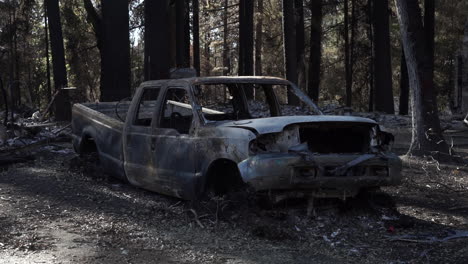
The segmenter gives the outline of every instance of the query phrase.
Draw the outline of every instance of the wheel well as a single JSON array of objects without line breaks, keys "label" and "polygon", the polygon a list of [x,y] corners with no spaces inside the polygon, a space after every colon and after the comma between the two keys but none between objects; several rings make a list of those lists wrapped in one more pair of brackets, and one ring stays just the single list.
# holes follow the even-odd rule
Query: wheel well
[{"label": "wheel well", "polygon": [[237,190],[243,187],[245,184],[242,179],[241,175],[239,171],[236,163],[230,160],[226,159],[221,159],[213,162],[210,166],[207,173],[206,191],[213,191],[215,195],[222,195],[228,192],[228,191]]},{"label": "wheel well", "polygon": [[88,135],[85,135],[82,140],[80,146],[80,153],[97,153],[98,151],[97,146],[95,142],[94,138]]}]

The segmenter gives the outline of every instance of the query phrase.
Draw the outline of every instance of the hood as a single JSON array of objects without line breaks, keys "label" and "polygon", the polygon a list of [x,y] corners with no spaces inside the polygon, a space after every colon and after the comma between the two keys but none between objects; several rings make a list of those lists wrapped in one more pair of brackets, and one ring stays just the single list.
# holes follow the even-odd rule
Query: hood
[{"label": "hood", "polygon": [[278,133],[283,131],[285,127],[292,124],[313,123],[356,123],[363,124],[376,125],[377,123],[373,120],[366,118],[351,116],[338,116],[319,115],[315,116],[285,116],[264,118],[235,121],[228,122],[220,124],[218,127],[234,127],[247,129],[256,131],[259,134]]}]

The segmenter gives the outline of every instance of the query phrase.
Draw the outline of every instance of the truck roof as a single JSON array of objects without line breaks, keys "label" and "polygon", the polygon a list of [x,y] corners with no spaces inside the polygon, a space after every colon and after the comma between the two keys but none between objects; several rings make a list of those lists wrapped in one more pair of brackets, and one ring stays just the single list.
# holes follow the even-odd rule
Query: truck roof
[{"label": "truck roof", "polygon": [[143,82],[142,85],[150,85],[171,84],[175,85],[184,83],[197,84],[221,84],[236,83],[240,83],[267,84],[290,85],[290,82],[282,78],[266,76],[216,76],[214,77],[199,77],[176,79],[154,80]]}]

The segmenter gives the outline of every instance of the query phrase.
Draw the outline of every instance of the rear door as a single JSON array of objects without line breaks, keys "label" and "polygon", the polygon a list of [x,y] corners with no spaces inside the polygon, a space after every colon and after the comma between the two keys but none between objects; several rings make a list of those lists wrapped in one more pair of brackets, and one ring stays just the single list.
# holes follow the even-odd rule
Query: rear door
[{"label": "rear door", "polygon": [[152,128],[161,90],[161,86],[149,86],[137,91],[136,97],[137,103],[133,103],[128,115],[124,131],[123,137],[125,161],[125,170],[127,178],[132,184],[143,187],[155,178],[153,161],[151,157],[153,149],[151,144],[152,140]]},{"label": "rear door", "polygon": [[188,90],[183,87],[172,86],[174,87],[167,87],[165,94],[161,98],[161,106],[157,114],[157,122],[154,131],[154,136],[152,144],[156,147],[153,156],[153,162],[158,178],[165,182],[167,186],[172,186],[165,193],[179,197],[186,198],[193,194],[194,189],[195,161],[194,148],[195,140],[193,136],[194,125],[198,120],[192,109],[192,98]]}]

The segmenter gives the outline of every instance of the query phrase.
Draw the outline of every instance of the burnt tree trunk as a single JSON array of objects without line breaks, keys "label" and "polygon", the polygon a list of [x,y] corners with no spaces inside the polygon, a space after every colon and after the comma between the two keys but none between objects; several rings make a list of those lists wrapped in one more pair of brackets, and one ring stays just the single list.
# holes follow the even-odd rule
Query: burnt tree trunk
[{"label": "burnt tree trunk", "polygon": [[374,111],[384,112],[390,114],[394,114],[394,106],[392,82],[391,55],[390,54],[390,41],[388,0],[373,0],[373,14],[372,19],[373,23],[374,63]]},{"label": "burnt tree trunk", "polygon": [[367,10],[366,15],[367,17],[368,27],[369,51],[368,70],[369,68],[368,81],[369,91],[368,108],[368,112],[372,112],[374,108],[374,57],[373,50],[374,50],[373,46],[374,46],[373,42],[374,36],[373,38],[372,14],[372,10],[373,10],[372,6],[373,0],[368,0],[367,3]]},{"label": "burnt tree trunk", "polygon": [[190,67],[190,56],[189,52],[190,48],[189,34],[188,30],[189,28],[187,18],[187,0],[176,0],[176,11],[175,9],[176,15],[176,67],[181,68],[186,68]]},{"label": "burnt tree trunk", "polygon": [[399,110],[399,115],[408,115],[409,105],[408,106],[409,98],[409,86],[408,71],[406,63],[404,51],[403,46],[402,49],[401,63],[400,70],[400,89]]},{"label": "burnt tree trunk", "polygon": [[304,15],[304,4],[303,0],[294,0],[295,6],[295,11],[296,33],[296,55],[298,71],[298,85],[301,89],[305,89],[306,84],[305,63],[305,38]]},{"label": "burnt tree trunk", "polygon": [[4,126],[7,126],[8,120],[8,114],[9,110],[8,105],[8,97],[7,92],[4,87],[3,81],[0,75],[0,90],[2,93],[3,98],[5,106],[4,120],[3,121]]},{"label": "burnt tree trunk", "polygon": [[309,59],[308,90],[308,94],[316,103],[319,98],[319,90],[321,74],[322,40],[322,22],[323,18],[322,7],[322,0],[311,0],[310,5],[311,12],[312,16],[311,18],[310,41],[310,55]]},{"label": "burnt tree trunk", "polygon": [[100,56],[100,64],[101,68],[100,75],[100,90],[102,90],[104,77],[103,79],[103,62],[105,61],[104,57],[103,44],[103,37],[102,30],[103,32],[102,23],[102,17],[99,15],[91,1],[92,0],[83,0],[84,4],[84,7],[87,13],[87,19],[90,24],[91,24],[96,38],[97,46]]},{"label": "burnt tree trunk", "polygon": [[[424,0],[424,28],[426,48],[426,56],[428,56],[428,67],[430,67],[431,78],[434,79],[434,50],[435,34],[434,30],[435,24],[435,0]],[[434,86],[435,94],[436,90]]]},{"label": "burnt tree trunk", "polygon": [[15,26],[15,33],[13,36],[13,44],[14,64],[15,68],[14,73],[14,85],[13,87],[15,102],[14,104],[17,106],[21,106],[21,84],[20,77],[21,73],[20,68],[20,58],[18,50],[18,35],[16,27],[17,27],[17,22],[16,7],[13,11],[13,19]]},{"label": "burnt tree trunk", "polygon": [[349,0],[344,0],[344,43],[345,63],[344,61],[345,67],[345,71],[346,93],[346,105],[347,107],[351,107],[352,103],[352,75],[350,67],[351,67],[350,59],[350,55],[349,32]]},{"label": "burnt tree trunk", "polygon": [[224,0],[224,4],[223,9],[224,9],[223,14],[223,75],[225,76],[229,74],[230,72],[230,68],[229,49],[229,45],[228,38],[229,34],[228,17],[228,0]]},{"label": "burnt tree trunk", "polygon": [[258,0],[257,3],[257,13],[258,15],[256,27],[255,51],[255,75],[258,76],[262,76],[263,74],[262,61],[262,57],[263,35],[263,18],[264,4],[264,0]]},{"label": "burnt tree trunk", "polygon": [[[250,76],[254,75],[254,24],[253,20],[254,8],[254,1],[250,0],[240,0],[239,7],[239,73],[240,76]],[[248,99],[253,98],[253,89],[246,88],[246,95]]]},{"label": "burnt tree trunk", "polygon": [[418,0],[395,0],[397,9],[402,38],[408,70],[409,82],[412,94],[411,98],[413,127],[412,140],[408,155],[415,155],[419,156],[426,155],[431,155],[438,159],[442,158],[446,155],[435,155],[439,153],[448,154],[449,149],[442,135],[438,113],[437,105],[434,94],[434,85],[431,72],[431,65],[427,53],[427,49],[425,41],[425,34],[422,22],[421,10],[419,6]]},{"label": "burnt tree trunk", "polygon": [[16,29],[14,18],[14,7],[9,7],[8,12],[8,16],[9,20],[8,25],[9,30],[8,39],[8,44],[9,48],[8,53],[9,75],[8,88],[10,104],[10,118],[13,123],[14,113],[16,109],[16,101],[14,88],[15,80],[15,71],[16,65],[15,67],[14,50],[14,42],[13,40],[16,33],[15,31]]},{"label": "burnt tree trunk", "polygon": [[356,15],[356,0],[351,0],[351,12],[350,31],[349,54],[349,72],[348,81],[351,85],[350,92],[351,90],[351,99],[352,97],[352,90],[354,78],[355,54],[355,40],[357,23],[356,20],[357,20]]},{"label": "burnt tree trunk", "polygon": [[[297,84],[298,80],[297,69],[298,69],[297,65],[296,40],[296,30],[294,6],[294,2],[289,0],[282,0],[283,18],[283,25],[284,57],[285,65],[286,79],[293,83]],[[299,101],[297,97],[292,93],[288,90],[287,96],[289,105],[298,105]]]},{"label": "burnt tree trunk", "polygon": [[144,66],[145,80],[151,80],[168,79],[169,77],[170,61],[169,42],[170,44],[169,33],[169,26],[170,22],[169,17],[169,0],[161,0],[157,1],[151,0],[145,0],[145,8],[144,12],[145,16],[145,32],[144,36],[145,40],[145,45],[144,49],[145,53],[144,58]]},{"label": "burnt tree trunk", "polygon": [[372,25],[372,4],[375,0],[367,0],[367,8],[366,17],[368,25],[367,34],[369,41],[369,60],[368,64],[369,70],[369,74],[367,79],[369,87],[369,106],[368,111],[370,112],[374,111],[374,37]]},{"label": "burnt tree trunk", "polygon": [[50,101],[52,96],[51,83],[50,65],[49,46],[49,32],[47,14],[47,8],[44,4],[44,10],[45,38],[45,47],[46,67],[46,73],[47,93],[47,97],[48,101]]},{"label": "burnt tree trunk", "polygon": [[192,32],[193,36],[193,66],[197,72],[197,76],[200,76],[200,46],[199,25],[199,0],[193,0],[192,4],[193,6],[193,28]]},{"label": "burnt tree trunk", "polygon": [[103,48],[102,72],[101,101],[117,101],[130,96],[130,51],[129,28],[129,16],[128,1],[124,0],[102,0],[102,18]]},{"label": "burnt tree trunk", "polygon": [[[61,25],[59,4],[58,0],[46,0],[45,2],[47,9],[52,56],[52,64],[55,90],[57,91],[63,88],[67,87],[67,77],[65,59],[63,37]],[[71,106],[67,90],[62,90],[55,99],[55,118],[59,121],[71,120]]]}]

